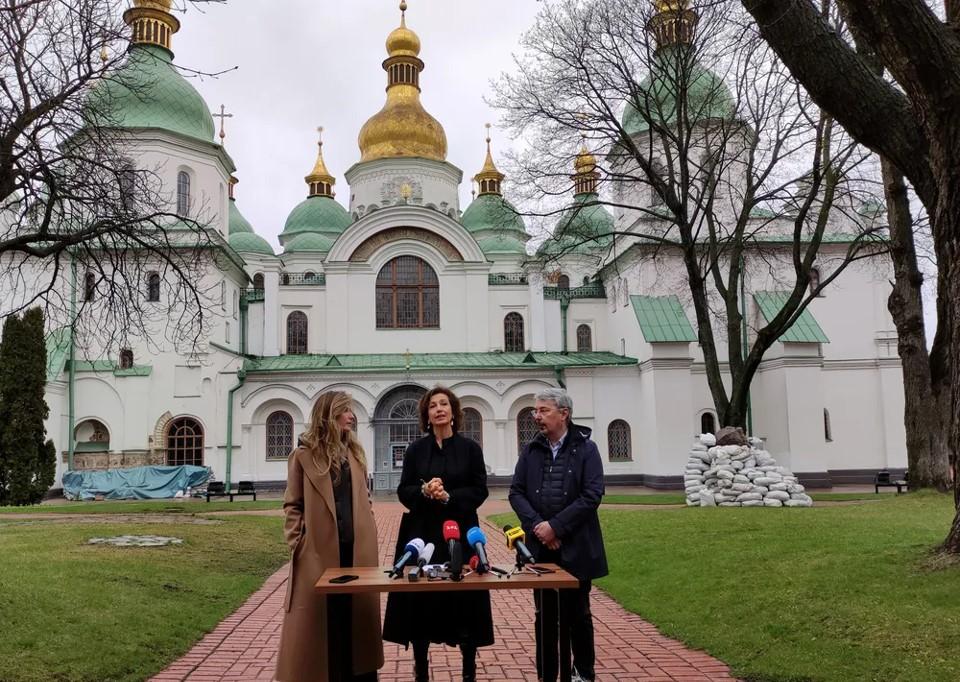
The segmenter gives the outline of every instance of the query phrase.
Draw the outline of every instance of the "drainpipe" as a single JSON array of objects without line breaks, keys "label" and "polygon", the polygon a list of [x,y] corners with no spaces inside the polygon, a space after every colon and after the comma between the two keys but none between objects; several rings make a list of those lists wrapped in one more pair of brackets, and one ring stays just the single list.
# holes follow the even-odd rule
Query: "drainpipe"
[{"label": "drainpipe", "polygon": [[564,369],[562,366],[555,365],[554,367],[555,377],[558,383],[561,388],[566,389]]},{"label": "drainpipe", "polygon": [[233,400],[235,392],[243,386],[246,375],[246,370],[241,367],[237,372],[238,383],[228,391],[227,408],[226,462],[225,485],[229,492],[231,485],[232,452],[233,448]]},{"label": "drainpipe", "polygon": [[570,302],[568,297],[561,294],[560,304],[561,308],[562,344],[562,354],[568,354],[568,329],[567,331],[568,310]]},{"label": "drainpipe", "polygon": [[246,294],[245,292],[240,296],[239,309],[239,313],[240,317],[239,321],[240,327],[240,355],[247,355],[247,328],[248,302],[246,298]]},{"label": "drainpipe", "polygon": [[74,331],[76,324],[76,296],[77,274],[76,262],[71,253],[71,286],[69,342],[68,371],[68,458],[67,471],[72,471],[74,467],[75,447],[75,336]]},{"label": "drainpipe", "polygon": [[[746,319],[747,303],[745,291],[745,261],[742,251],[740,257],[740,296],[742,311],[741,319],[742,327],[742,356],[745,361],[749,351],[747,335],[747,323]],[[746,419],[747,435],[753,435],[752,414],[752,402],[749,388],[747,389],[746,412]]]}]

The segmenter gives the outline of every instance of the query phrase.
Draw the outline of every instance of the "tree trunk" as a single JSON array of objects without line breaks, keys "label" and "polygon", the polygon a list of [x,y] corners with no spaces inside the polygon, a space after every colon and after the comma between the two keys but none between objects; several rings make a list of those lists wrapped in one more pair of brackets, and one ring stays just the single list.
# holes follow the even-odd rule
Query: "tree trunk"
[{"label": "tree trunk", "polygon": [[898,353],[901,359],[904,388],[904,419],[908,463],[911,488],[934,488],[942,492],[950,491],[949,460],[946,438],[949,424],[943,420],[937,395],[932,385],[930,361],[926,345],[921,288],[924,280],[917,263],[912,220],[903,175],[888,161],[883,158],[882,169],[888,212],[892,261],[894,269],[893,287],[888,299],[888,308],[898,332]]}]

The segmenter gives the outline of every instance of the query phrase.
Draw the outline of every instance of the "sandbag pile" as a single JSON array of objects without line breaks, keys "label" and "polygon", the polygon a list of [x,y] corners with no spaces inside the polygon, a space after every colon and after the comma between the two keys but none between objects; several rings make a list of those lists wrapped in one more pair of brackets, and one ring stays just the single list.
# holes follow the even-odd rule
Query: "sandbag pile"
[{"label": "sandbag pile", "polygon": [[788,468],[778,465],[774,458],[764,450],[762,439],[750,438],[747,444],[716,445],[717,439],[711,434],[701,434],[691,449],[684,476],[686,502],[688,506],[713,507],[810,507],[813,503],[803,486]]}]

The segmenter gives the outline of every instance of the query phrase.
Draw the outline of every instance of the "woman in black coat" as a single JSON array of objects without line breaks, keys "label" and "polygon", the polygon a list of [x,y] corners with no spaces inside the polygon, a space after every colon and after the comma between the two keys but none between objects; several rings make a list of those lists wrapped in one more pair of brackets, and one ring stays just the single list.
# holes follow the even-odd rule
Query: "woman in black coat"
[{"label": "woman in black coat", "polygon": [[[421,427],[428,435],[410,444],[405,454],[398,496],[408,510],[401,520],[395,557],[400,557],[406,544],[414,537],[435,545],[431,564],[449,561],[448,547],[443,538],[444,521],[455,521],[460,529],[465,565],[473,552],[466,544],[466,535],[469,529],[479,525],[477,510],[487,497],[486,470],[480,445],[456,433],[462,418],[459,400],[448,388],[437,386],[424,395],[419,406]],[[474,682],[476,673],[475,662],[477,647],[492,645],[494,641],[489,593],[485,591],[430,593],[389,593],[384,623],[383,639],[414,648],[416,682],[429,680],[428,650],[430,642],[460,646],[463,659],[463,681]]]}]

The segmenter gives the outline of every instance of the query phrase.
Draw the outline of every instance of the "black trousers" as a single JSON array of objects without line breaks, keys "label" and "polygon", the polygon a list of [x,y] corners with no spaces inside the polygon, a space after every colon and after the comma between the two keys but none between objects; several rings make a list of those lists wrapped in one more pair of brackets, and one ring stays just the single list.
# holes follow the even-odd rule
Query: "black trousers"
[{"label": "black trousers", "polygon": [[[574,666],[578,674],[586,680],[595,680],[595,661],[594,630],[589,597],[592,585],[591,580],[580,580],[578,589],[560,590],[534,590],[536,658],[537,676],[544,682],[555,682],[559,674],[559,609],[564,609],[566,620],[570,627],[570,639]],[[560,553],[545,553],[541,560],[545,562],[558,563]]]},{"label": "black trousers", "polygon": [[[328,595],[327,600],[328,667],[328,682],[377,682],[377,671],[356,675],[352,671],[352,595]],[[352,567],[353,544],[340,544],[340,566],[344,568]]]},{"label": "black trousers", "polygon": [[[415,675],[417,679],[428,679],[429,660],[428,655],[430,641],[421,639],[411,641],[414,650],[415,666]],[[468,675],[475,676],[476,672],[476,662],[477,648],[474,646],[461,644],[459,647],[461,651],[462,661],[462,673],[465,677]]]}]

